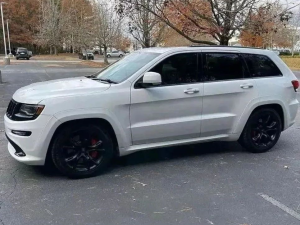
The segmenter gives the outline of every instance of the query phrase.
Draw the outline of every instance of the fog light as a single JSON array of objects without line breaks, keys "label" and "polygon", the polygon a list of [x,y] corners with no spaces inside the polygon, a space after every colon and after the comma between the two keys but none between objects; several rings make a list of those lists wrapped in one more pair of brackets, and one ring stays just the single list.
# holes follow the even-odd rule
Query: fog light
[{"label": "fog light", "polygon": [[33,133],[32,132],[28,131],[22,131],[12,130],[12,133],[19,136],[29,136]]}]

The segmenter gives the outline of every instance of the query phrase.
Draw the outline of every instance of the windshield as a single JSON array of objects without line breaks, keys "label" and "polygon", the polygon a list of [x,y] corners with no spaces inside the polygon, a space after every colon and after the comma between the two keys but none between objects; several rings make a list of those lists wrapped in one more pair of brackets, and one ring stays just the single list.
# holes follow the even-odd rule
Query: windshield
[{"label": "windshield", "polygon": [[156,53],[132,53],[121,60],[113,64],[102,71],[96,77],[96,78],[101,79],[108,79],[114,82],[119,83],[127,79],[128,78],[148,63],[158,56],[160,55]]}]

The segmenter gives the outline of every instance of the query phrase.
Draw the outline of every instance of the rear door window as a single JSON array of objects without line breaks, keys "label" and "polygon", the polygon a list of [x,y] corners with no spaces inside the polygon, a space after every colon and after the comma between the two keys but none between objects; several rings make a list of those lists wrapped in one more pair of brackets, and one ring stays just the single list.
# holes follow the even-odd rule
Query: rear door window
[{"label": "rear door window", "polygon": [[243,56],[247,64],[250,74],[251,77],[263,77],[278,76],[282,76],[282,74],[278,67],[275,64],[269,57],[263,55],[247,54],[243,54]]},{"label": "rear door window", "polygon": [[239,54],[233,53],[204,53],[203,58],[203,64],[204,74],[203,81],[212,81],[231,80],[240,79],[244,78],[244,75],[246,71],[246,69],[243,61]]}]

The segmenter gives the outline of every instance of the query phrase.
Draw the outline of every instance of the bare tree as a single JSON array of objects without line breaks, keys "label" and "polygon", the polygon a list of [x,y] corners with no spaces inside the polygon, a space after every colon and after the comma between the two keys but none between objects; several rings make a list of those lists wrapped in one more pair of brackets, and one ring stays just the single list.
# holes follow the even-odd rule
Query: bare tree
[{"label": "bare tree", "polygon": [[[133,4],[123,8],[124,5],[122,5],[123,0],[118,0],[118,4],[116,8],[119,15],[122,18],[129,20],[128,25],[128,31],[136,41],[137,40],[140,45],[144,48],[153,47],[160,43],[162,39],[163,33],[165,31],[166,25],[157,17],[146,8],[150,7],[152,0],[140,0],[132,3]],[[146,7],[142,7],[138,5],[141,4]]]},{"label": "bare tree", "polygon": [[71,47],[73,54],[77,50],[82,49],[80,48],[86,49],[90,48],[93,43],[94,39],[93,30],[94,30],[93,23],[94,18],[93,11],[91,3],[87,0],[63,0],[63,13],[66,23],[65,21],[64,33],[65,41]]},{"label": "bare tree", "polygon": [[103,47],[104,53],[104,63],[108,64],[107,55],[107,51],[108,47],[112,47],[113,43],[114,40],[118,37],[119,31],[121,27],[121,22],[119,18],[118,18],[116,14],[113,6],[105,3],[99,2],[94,2],[94,4],[95,30],[95,34],[99,43],[99,47]]},{"label": "bare tree", "polygon": [[39,45],[44,46],[48,46],[50,49],[50,54],[52,54],[54,48],[54,53],[57,54],[57,47],[62,45],[62,29],[64,26],[64,17],[62,16],[61,9],[61,1],[59,0],[40,0],[40,13],[39,28],[39,32],[37,36],[36,37],[36,43]]},{"label": "bare tree", "polygon": [[295,51],[295,47],[298,43],[300,40],[300,6],[299,6],[296,12],[297,13],[294,13],[290,22],[290,26],[291,44],[291,48],[292,56],[294,56]]}]

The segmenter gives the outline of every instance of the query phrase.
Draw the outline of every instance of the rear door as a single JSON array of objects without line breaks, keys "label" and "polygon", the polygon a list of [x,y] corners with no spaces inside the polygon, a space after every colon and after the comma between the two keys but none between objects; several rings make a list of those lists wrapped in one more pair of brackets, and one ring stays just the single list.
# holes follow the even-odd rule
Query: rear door
[{"label": "rear door", "polygon": [[258,89],[255,80],[251,79],[244,60],[238,52],[212,52],[206,52],[202,53],[204,90],[203,95],[203,103],[201,131],[201,136],[206,137],[218,135],[224,135],[232,133],[242,114],[247,105],[258,96]]}]

